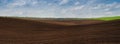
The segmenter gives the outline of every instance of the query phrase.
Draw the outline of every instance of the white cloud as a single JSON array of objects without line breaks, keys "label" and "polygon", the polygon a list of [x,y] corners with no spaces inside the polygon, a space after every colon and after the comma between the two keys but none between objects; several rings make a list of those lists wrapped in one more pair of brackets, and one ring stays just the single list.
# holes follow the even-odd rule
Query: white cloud
[{"label": "white cloud", "polygon": [[26,0],[20,0],[16,1],[12,3],[11,3],[7,6],[11,7],[22,6],[26,5],[27,4]]},{"label": "white cloud", "polygon": [[85,6],[83,4],[82,6],[77,6],[70,9],[72,10],[80,10],[84,8]]},{"label": "white cloud", "polygon": [[[111,11],[112,9],[119,8],[120,6],[120,5],[117,5],[120,3],[113,2],[115,3],[107,4],[101,4],[103,3],[97,4],[92,3],[96,1],[95,0],[88,3],[88,4],[75,6],[65,9],[62,10],[64,11],[60,11],[64,14],[67,14],[64,16],[73,17],[81,18],[84,17],[82,18],[86,17],[89,18],[94,17],[98,17],[111,16],[119,15],[120,13],[119,13],[116,11]],[[91,4],[89,4],[89,3],[90,3]]]},{"label": "white cloud", "polygon": [[81,2],[76,2],[75,5],[79,5],[80,3]]},{"label": "white cloud", "polygon": [[58,4],[62,5],[65,4],[69,2],[69,0],[60,0],[62,1]]},{"label": "white cloud", "polygon": [[37,5],[39,3],[37,1],[33,1],[32,4],[33,5]]},{"label": "white cloud", "polygon": [[11,3],[7,4],[7,7],[10,8],[19,7],[23,7],[27,5],[36,6],[40,3],[36,0],[15,0]]},{"label": "white cloud", "polygon": [[[117,8],[120,8],[120,3],[115,2],[113,3],[107,4],[99,3],[101,4],[97,4],[93,3],[97,0],[92,0],[87,2],[87,4],[80,5],[79,6],[80,2],[73,3],[76,5],[69,7],[67,7],[65,8],[58,5],[57,6],[52,3],[42,2],[43,3],[47,3],[47,5],[44,5],[47,7],[39,6],[41,3],[39,2],[36,1],[38,0],[18,0],[13,3],[8,4],[8,7],[12,7],[13,8],[11,8],[4,10],[0,10],[0,16],[21,16],[36,17],[51,17],[58,18],[56,17],[67,18],[65,17],[70,18],[84,18],[88,17],[86,18],[97,17],[110,16],[115,15],[119,15],[120,13],[120,12],[117,12],[120,11],[120,10],[115,11],[116,10],[113,9]],[[22,7],[26,5],[29,4],[34,7],[34,6],[39,5],[37,6],[38,8],[30,8],[28,6],[27,10],[26,8],[19,8],[21,9],[17,8],[18,9],[14,8],[14,7],[18,7],[16,6]],[[71,0],[61,0],[60,5],[66,4]],[[38,7],[42,7],[44,8],[40,8]],[[110,10],[115,10],[113,11],[112,11]]]},{"label": "white cloud", "polygon": [[114,13],[112,12],[107,12],[104,14],[112,15]]},{"label": "white cloud", "polygon": [[0,11],[0,15],[1,14],[0,16],[15,16],[23,15],[25,13],[22,11],[17,11],[9,9],[10,10],[4,10]]}]

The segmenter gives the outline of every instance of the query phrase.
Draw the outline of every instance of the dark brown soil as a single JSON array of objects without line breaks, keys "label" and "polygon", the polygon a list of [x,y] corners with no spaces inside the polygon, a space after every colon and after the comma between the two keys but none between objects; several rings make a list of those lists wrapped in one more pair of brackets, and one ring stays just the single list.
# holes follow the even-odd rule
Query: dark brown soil
[{"label": "dark brown soil", "polygon": [[0,44],[120,44],[120,20],[108,21],[91,20],[80,20],[74,21],[76,20],[64,20],[60,21],[54,20],[38,20],[24,19],[12,18],[8,18],[0,17]]}]

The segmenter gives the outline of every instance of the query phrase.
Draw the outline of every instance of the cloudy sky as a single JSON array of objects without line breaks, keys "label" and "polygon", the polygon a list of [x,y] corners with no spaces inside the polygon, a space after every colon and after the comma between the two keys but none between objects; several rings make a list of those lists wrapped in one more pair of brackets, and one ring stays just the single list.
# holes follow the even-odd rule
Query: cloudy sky
[{"label": "cloudy sky", "polygon": [[0,16],[12,16],[27,17],[32,17],[47,18],[89,18],[98,17],[113,16],[120,16],[120,0],[0,0]]}]

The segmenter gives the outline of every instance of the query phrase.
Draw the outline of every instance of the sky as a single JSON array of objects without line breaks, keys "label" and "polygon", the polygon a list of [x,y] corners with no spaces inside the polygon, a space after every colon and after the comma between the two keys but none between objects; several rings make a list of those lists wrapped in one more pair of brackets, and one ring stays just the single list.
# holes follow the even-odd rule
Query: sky
[{"label": "sky", "polygon": [[45,18],[90,18],[103,17],[116,16],[120,16],[120,0],[0,0],[0,16],[10,16],[25,17],[30,17]]}]

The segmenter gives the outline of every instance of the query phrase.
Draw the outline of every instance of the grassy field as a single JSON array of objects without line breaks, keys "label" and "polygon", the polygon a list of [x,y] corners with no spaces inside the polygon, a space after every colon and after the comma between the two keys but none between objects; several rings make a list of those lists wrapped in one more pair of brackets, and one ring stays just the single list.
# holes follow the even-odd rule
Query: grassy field
[{"label": "grassy field", "polygon": [[120,19],[120,16],[116,16],[112,17],[106,17],[96,18],[92,18],[96,20],[101,20],[108,21]]},{"label": "grassy field", "polygon": [[107,21],[116,20],[120,19],[120,16],[115,16],[111,17],[106,17],[94,18],[70,18],[73,20],[100,20]]}]

